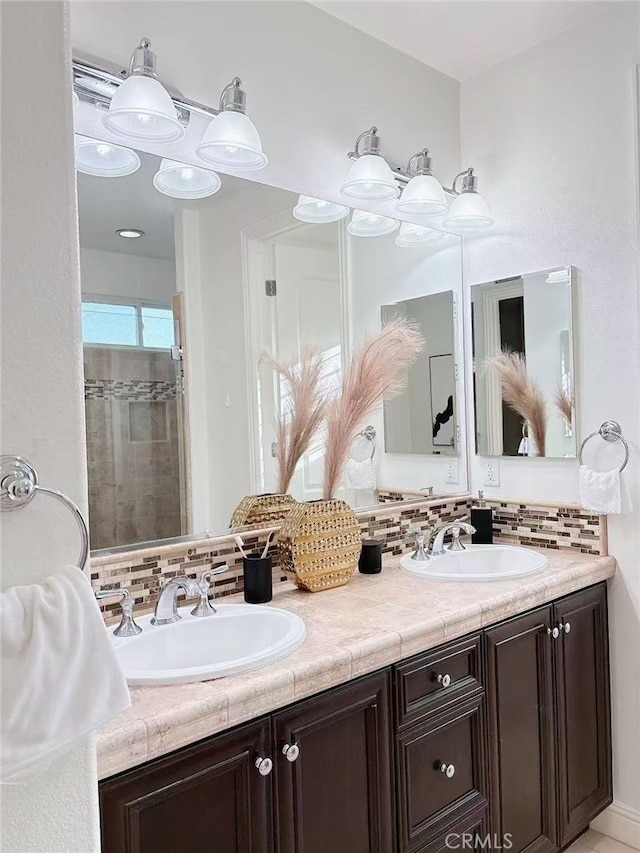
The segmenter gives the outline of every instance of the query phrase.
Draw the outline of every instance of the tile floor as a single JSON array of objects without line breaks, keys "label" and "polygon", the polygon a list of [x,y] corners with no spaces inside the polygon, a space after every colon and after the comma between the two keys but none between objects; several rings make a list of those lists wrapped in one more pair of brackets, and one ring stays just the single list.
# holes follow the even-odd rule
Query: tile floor
[{"label": "tile floor", "polygon": [[593,829],[589,829],[570,846],[565,853],[639,853],[635,849],[624,844]]}]

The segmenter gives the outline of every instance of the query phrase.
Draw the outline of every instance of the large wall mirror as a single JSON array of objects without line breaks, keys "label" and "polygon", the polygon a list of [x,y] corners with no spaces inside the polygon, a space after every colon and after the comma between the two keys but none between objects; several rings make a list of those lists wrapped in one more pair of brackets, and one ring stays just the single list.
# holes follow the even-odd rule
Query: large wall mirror
[{"label": "large wall mirror", "polygon": [[559,268],[476,285],[471,288],[474,373],[474,402],[476,433],[476,453],[485,456],[576,458],[574,339],[574,274],[572,268]]},{"label": "large wall mirror", "polygon": [[[464,452],[463,393],[456,366],[462,364],[462,330],[456,317],[462,286],[460,237],[422,226],[431,238],[418,247],[395,242],[405,228],[373,238],[349,234],[350,217],[326,224],[305,224],[292,215],[299,195],[242,178],[221,175],[222,187],[210,197],[189,200],[168,197],[153,186],[162,159],[154,153],[137,152],[142,165],[132,174],[110,178],[78,172],[79,218],[91,539],[94,550],[121,548],[143,542],[186,536],[197,537],[227,532],[232,513],[245,495],[275,491],[275,422],[284,394],[271,368],[259,359],[264,351],[294,363],[307,343],[322,350],[326,385],[336,385],[354,347],[393,314],[413,318],[423,330],[427,345],[402,395],[374,414],[353,446],[340,496],[357,509],[384,501],[465,492],[468,486]],[[301,461],[290,492],[303,501],[321,497],[324,449],[322,435]]]}]

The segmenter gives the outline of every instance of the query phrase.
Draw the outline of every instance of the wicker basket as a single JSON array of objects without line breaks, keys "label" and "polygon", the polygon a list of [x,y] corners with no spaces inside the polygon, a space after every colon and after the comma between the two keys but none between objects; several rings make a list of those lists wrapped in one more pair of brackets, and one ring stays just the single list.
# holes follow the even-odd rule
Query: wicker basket
[{"label": "wicker basket", "polygon": [[283,522],[278,539],[278,549],[283,570],[290,574],[298,587],[313,592],[343,585],[349,581],[357,566],[362,544],[362,532],[355,513],[343,500],[322,500],[298,504]]},{"label": "wicker basket", "polygon": [[279,525],[287,517],[291,510],[297,503],[294,498],[287,494],[264,494],[244,497],[233,513],[230,523],[231,528],[249,527],[256,528],[265,528]]}]

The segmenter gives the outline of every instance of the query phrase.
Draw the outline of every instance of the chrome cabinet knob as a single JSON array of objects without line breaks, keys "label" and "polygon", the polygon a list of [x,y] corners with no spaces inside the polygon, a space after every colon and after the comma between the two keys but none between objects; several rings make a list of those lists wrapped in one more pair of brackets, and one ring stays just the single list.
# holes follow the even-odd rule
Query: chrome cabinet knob
[{"label": "chrome cabinet knob", "polygon": [[285,744],[282,748],[282,753],[286,758],[288,762],[293,763],[298,759],[300,752],[299,745],[295,744]]},{"label": "chrome cabinet knob", "polygon": [[547,627],[547,634],[551,636],[555,639],[559,638],[560,631],[558,627],[554,627],[553,629],[549,627],[548,629]]},{"label": "chrome cabinet knob", "polygon": [[269,757],[265,758],[260,757],[255,760],[255,765],[258,771],[261,776],[267,776],[271,773],[273,765],[272,761]]},{"label": "chrome cabinet knob", "polygon": [[452,764],[441,763],[440,768],[440,772],[444,774],[447,778],[451,779],[455,774],[455,766]]},{"label": "chrome cabinet knob", "polygon": [[560,631],[564,631],[565,635],[566,634],[570,633],[571,627],[570,622],[566,621],[568,622],[562,623],[562,621],[559,625],[559,627]]},{"label": "chrome cabinet knob", "polygon": [[448,674],[437,674],[437,681],[442,687],[446,688],[450,686],[451,682],[451,676]]}]

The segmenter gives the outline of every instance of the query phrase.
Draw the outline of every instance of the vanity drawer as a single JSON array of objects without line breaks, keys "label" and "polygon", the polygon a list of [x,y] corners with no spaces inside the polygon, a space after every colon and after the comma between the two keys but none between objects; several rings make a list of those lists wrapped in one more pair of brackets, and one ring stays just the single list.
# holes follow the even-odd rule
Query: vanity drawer
[{"label": "vanity drawer", "polygon": [[402,853],[419,850],[436,843],[473,813],[477,814],[487,809],[485,759],[483,738],[484,724],[482,694],[460,704],[449,710],[396,736],[396,761],[399,819],[399,848]]},{"label": "vanity drawer", "polygon": [[454,642],[422,655],[396,667],[396,715],[398,730],[411,725],[429,714],[443,710],[452,703],[482,690],[480,634],[476,634]]}]

